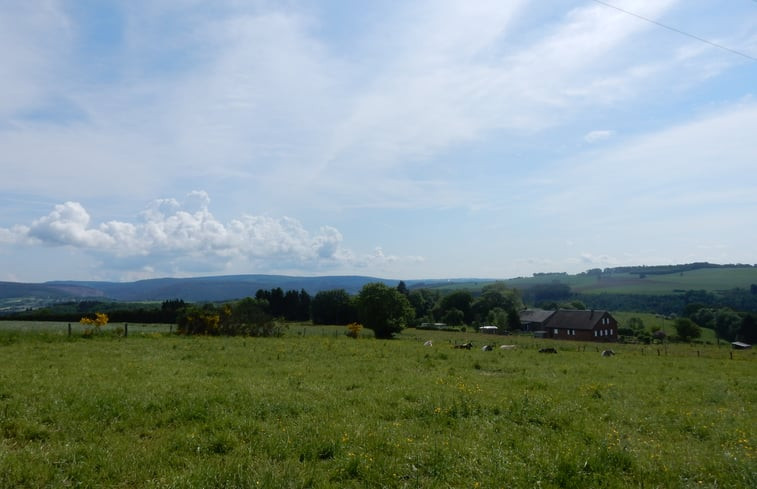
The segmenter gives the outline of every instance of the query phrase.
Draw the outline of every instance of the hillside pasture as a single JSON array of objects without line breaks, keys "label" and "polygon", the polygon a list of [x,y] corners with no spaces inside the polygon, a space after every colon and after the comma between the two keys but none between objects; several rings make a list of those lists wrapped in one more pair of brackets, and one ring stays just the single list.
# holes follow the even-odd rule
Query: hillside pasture
[{"label": "hillside pasture", "polygon": [[749,289],[751,284],[757,284],[757,267],[733,267],[729,268],[706,268],[666,274],[648,274],[642,279],[638,273],[616,273],[597,275],[578,274],[574,275],[562,274],[544,275],[504,280],[508,286],[524,289],[539,284],[547,284],[557,281],[570,286],[573,292],[584,293],[606,293],[660,295],[670,294],[686,290],[702,290],[714,292],[736,288]]},{"label": "hillside pasture", "polygon": [[[596,350],[608,346],[543,340],[524,337],[407,330],[397,340],[349,339],[336,327],[302,335],[293,326],[283,338],[182,337],[156,332],[121,338],[104,334],[88,340],[57,334],[0,331],[0,354],[6,366],[0,370],[0,487],[299,488],[362,487],[550,488],[591,487],[740,488],[757,486],[757,380],[754,375],[757,358],[753,350],[735,352],[707,345],[698,357],[690,345],[668,345],[664,354],[636,345],[609,345],[618,355],[603,359]],[[515,349],[484,352],[479,347],[488,342],[515,344]],[[558,355],[540,355],[537,348],[548,345],[558,348]],[[472,340],[473,350],[456,350],[453,344]]]}]

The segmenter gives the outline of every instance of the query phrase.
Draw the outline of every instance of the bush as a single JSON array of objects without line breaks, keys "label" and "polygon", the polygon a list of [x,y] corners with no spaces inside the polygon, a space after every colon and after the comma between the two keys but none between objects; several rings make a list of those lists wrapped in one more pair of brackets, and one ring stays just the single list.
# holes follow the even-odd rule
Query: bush
[{"label": "bush", "polygon": [[362,324],[354,322],[347,325],[347,330],[345,334],[349,337],[357,339],[360,335],[360,331],[361,332],[363,328]]},{"label": "bush", "polygon": [[177,325],[178,333],[189,335],[197,334],[212,335],[226,335],[231,336],[240,335],[266,337],[271,336],[282,336],[287,325],[275,322],[269,314],[265,312],[264,305],[261,301],[251,298],[247,298],[240,301],[217,308],[211,304],[200,307],[194,306],[184,309],[178,318]]}]

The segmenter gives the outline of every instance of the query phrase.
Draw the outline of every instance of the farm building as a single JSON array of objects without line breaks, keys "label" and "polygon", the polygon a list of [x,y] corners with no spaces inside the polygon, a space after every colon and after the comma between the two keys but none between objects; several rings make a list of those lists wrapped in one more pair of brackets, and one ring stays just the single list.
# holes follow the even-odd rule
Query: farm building
[{"label": "farm building", "polygon": [[479,332],[489,334],[495,334],[497,333],[499,329],[497,326],[491,325],[484,325],[486,326],[482,326],[479,328]]},{"label": "farm building", "polygon": [[526,309],[519,312],[519,318],[523,331],[540,331],[544,329],[542,325],[556,312],[551,310],[535,309]]},{"label": "farm building", "polygon": [[546,338],[582,341],[615,342],[618,337],[618,325],[616,320],[609,312],[601,310],[563,310],[556,311],[543,323],[542,327]]}]

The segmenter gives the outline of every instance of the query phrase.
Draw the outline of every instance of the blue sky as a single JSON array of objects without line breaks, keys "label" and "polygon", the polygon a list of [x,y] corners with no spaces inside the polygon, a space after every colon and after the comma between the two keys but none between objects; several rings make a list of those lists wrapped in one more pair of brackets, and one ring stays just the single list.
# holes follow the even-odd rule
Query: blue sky
[{"label": "blue sky", "polygon": [[422,1],[102,1],[32,1],[0,2],[0,280],[32,282],[58,279],[113,280],[243,273],[278,273],[300,275],[355,274],[401,279],[472,277],[506,278],[550,271],[578,272],[597,267],[701,261],[757,264],[757,1],[688,0]]}]

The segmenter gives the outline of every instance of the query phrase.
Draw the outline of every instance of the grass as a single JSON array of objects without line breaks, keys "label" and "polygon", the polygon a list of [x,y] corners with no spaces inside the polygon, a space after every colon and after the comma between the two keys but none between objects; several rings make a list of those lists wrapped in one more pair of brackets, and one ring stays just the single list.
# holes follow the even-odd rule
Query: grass
[{"label": "grass", "polygon": [[506,280],[505,283],[512,287],[523,288],[542,283],[549,283],[556,281],[569,285],[574,292],[587,293],[604,293],[663,295],[676,293],[686,290],[704,290],[712,292],[736,288],[749,289],[751,284],[757,283],[757,267],[735,267],[731,268],[713,268],[692,270],[681,273],[659,274],[649,274],[644,278],[640,278],[638,274],[618,273],[599,277],[588,275],[550,275]]},{"label": "grass", "polygon": [[[636,317],[642,320],[647,331],[651,331],[654,329],[661,329],[669,335],[676,335],[675,323],[675,319],[667,318],[658,314],[620,311],[612,312],[613,317],[618,321],[620,328],[629,324],[629,318]],[[704,343],[715,344],[718,342],[715,331],[712,329],[703,327],[701,330],[701,336],[697,339],[697,343]],[[729,346],[727,341],[721,340],[722,346]]]},{"label": "grass", "polygon": [[[587,487],[743,488],[757,486],[757,380],[754,375],[757,358],[753,351],[732,352],[705,345],[698,357],[689,345],[669,345],[666,354],[636,345],[612,345],[619,355],[602,359],[593,344],[552,342],[560,351],[558,355],[540,355],[536,349],[549,343],[528,338],[407,330],[399,340],[347,339],[337,327],[302,335],[294,326],[284,338],[183,338],[152,331],[121,338],[106,333],[87,340],[54,332],[0,331],[0,356],[6,364],[0,371],[0,487],[142,487],[146,488],[241,487],[289,488],[366,487],[412,488]],[[489,340],[518,344],[516,350],[454,350],[451,345],[471,339],[478,346]],[[423,347],[426,339],[434,339],[434,347]]]}]

